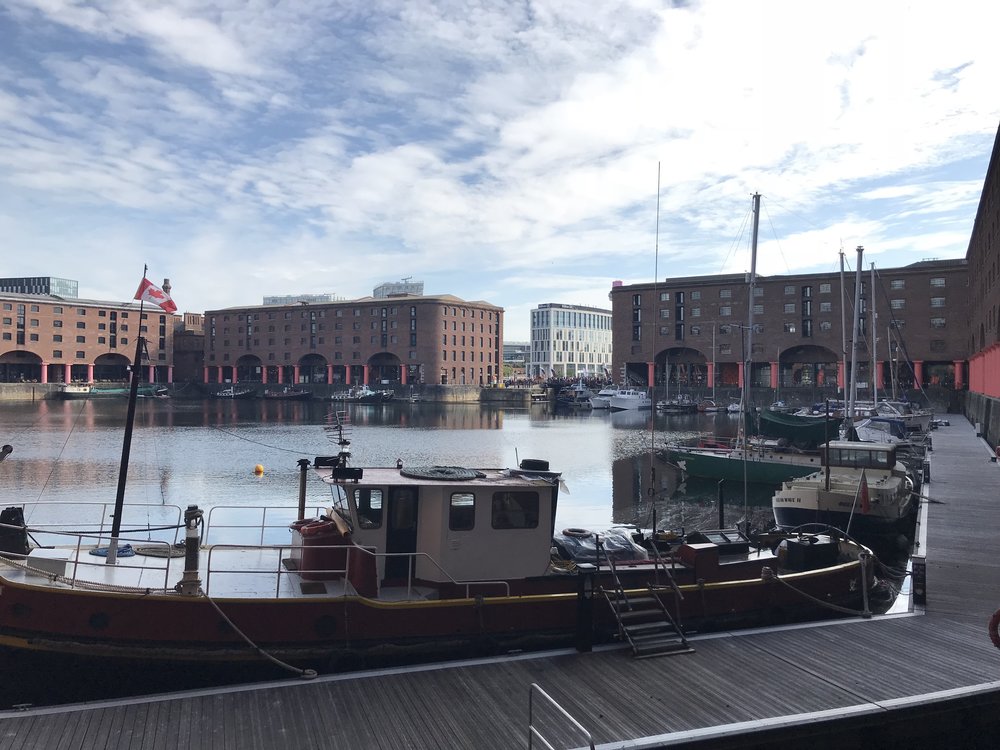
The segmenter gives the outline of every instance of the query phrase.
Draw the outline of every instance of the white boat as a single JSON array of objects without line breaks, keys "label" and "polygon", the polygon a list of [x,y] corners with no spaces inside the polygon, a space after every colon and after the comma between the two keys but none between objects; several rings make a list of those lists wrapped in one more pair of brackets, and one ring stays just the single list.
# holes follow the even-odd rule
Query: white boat
[{"label": "white boat", "polygon": [[772,507],[778,529],[787,530],[814,523],[832,526],[854,533],[884,533],[894,530],[908,520],[917,503],[913,482],[903,464],[897,460],[896,446],[886,443],[869,443],[850,441],[831,441],[821,452],[823,467],[814,473],[785,481],[772,498]]},{"label": "white boat", "polygon": [[590,402],[593,409],[605,409],[610,408],[610,399],[619,393],[619,387],[613,384],[600,389],[597,394],[591,397]]},{"label": "white boat", "polygon": [[613,410],[640,410],[652,408],[652,401],[646,390],[641,390],[629,388],[625,388],[618,391],[609,401],[609,407]]},{"label": "white boat", "polygon": [[908,432],[927,432],[930,428],[933,412],[926,410],[915,408],[907,402],[890,400],[878,401],[872,411],[873,416],[888,417],[901,420],[904,424]]}]

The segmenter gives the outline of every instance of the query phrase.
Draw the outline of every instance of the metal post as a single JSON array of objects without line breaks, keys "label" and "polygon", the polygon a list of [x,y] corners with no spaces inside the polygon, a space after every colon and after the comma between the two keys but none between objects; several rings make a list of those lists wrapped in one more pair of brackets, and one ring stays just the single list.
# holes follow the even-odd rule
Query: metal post
[{"label": "metal post", "polygon": [[201,590],[201,580],[199,574],[200,537],[199,530],[204,512],[194,505],[190,505],[185,511],[184,517],[185,529],[185,568],[181,581],[175,586],[176,590],[185,595],[197,595]]},{"label": "metal post", "polygon": [[300,479],[298,505],[298,520],[304,520],[305,514],[306,482],[307,474],[307,470],[310,465],[310,460],[303,458],[297,461],[300,471]]}]

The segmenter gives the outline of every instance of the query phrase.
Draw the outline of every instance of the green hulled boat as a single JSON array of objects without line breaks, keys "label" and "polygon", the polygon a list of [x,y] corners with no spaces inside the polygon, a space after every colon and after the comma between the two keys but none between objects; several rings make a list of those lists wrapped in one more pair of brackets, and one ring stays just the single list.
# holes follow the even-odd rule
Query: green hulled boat
[{"label": "green hulled boat", "polygon": [[814,449],[830,440],[839,440],[840,421],[823,417],[803,416],[766,410],[757,412],[759,435],[786,440],[791,444],[804,449]]},{"label": "green hulled boat", "polygon": [[819,470],[822,464],[820,453],[802,452],[777,448],[751,446],[747,449],[741,448],[721,448],[677,447],[669,449],[670,458],[681,467],[688,476],[720,480],[743,481],[745,476],[747,482],[778,485],[787,480],[808,475]]}]

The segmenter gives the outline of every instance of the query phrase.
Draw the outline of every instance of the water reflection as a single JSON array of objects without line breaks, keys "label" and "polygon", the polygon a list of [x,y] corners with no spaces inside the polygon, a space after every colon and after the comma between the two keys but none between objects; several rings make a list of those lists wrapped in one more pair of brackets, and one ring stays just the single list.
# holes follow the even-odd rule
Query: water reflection
[{"label": "water reflection", "polygon": [[[680,474],[657,451],[666,442],[713,434],[732,435],[736,423],[725,415],[662,415],[650,412],[560,411],[545,407],[513,409],[475,404],[408,403],[360,404],[291,401],[143,399],[138,404],[126,496],[128,502],[157,504],[254,505],[294,503],[297,495],[297,459],[336,452],[327,426],[331,412],[344,409],[349,415],[354,462],[358,465],[429,464],[498,467],[514,466],[522,458],[542,458],[563,473],[567,487],[561,496],[557,525],[601,528],[616,522],[651,526],[654,511],[660,525],[682,527],[717,525],[717,489],[714,483],[681,482]],[[75,502],[108,502],[115,497],[126,403],[115,400],[0,403],[4,429],[1,441],[14,443],[16,453],[0,467],[0,488],[11,498]],[[724,521],[734,524],[750,505],[770,514],[769,495],[744,502],[742,488],[724,488]],[[326,504],[326,487],[310,482],[310,503]],[[266,467],[262,477],[252,474],[257,463]]]}]

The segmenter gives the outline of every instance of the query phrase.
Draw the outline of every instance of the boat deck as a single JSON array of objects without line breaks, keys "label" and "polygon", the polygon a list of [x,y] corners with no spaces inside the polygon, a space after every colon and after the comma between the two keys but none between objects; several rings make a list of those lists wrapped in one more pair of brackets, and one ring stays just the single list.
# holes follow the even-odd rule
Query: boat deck
[{"label": "boat deck", "polygon": [[[528,737],[530,685],[538,684],[590,732],[597,747],[615,748],[780,746],[785,741],[809,742],[812,747],[993,747],[1000,728],[1000,654],[987,637],[986,622],[1000,603],[1000,561],[993,546],[999,528],[1000,466],[990,460],[992,452],[963,419],[935,432],[932,480],[923,488],[919,551],[926,559],[926,605],[902,615],[836,621],[817,625],[690,637],[695,652],[667,658],[634,660],[624,648],[610,648],[582,654],[567,651],[318,677],[92,704],[0,712],[0,748],[172,748],[189,747],[524,748]],[[556,747],[586,747],[586,738],[534,694],[532,723]]]}]

